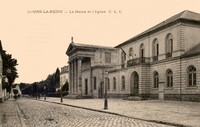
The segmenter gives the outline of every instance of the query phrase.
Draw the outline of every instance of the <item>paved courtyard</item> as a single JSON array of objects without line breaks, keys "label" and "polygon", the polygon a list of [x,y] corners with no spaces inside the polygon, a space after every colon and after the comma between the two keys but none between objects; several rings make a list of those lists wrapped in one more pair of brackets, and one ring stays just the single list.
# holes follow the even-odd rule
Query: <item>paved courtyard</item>
[{"label": "paved courtyard", "polygon": [[[104,99],[63,99],[63,100],[62,104],[64,104],[81,107],[92,109],[100,111],[105,111],[107,112],[120,114],[126,116],[127,116],[138,119],[143,119],[143,120],[159,122],[180,126],[182,125],[187,126],[200,127],[200,103],[195,102],[175,101],[165,101],[155,100],[135,101],[131,101],[119,99],[115,99],[109,98],[108,101],[108,110],[104,110]],[[60,103],[60,98],[50,98],[48,97],[46,101]],[[41,98],[42,101],[45,98]]]},{"label": "paved courtyard", "polygon": [[[0,105],[1,120],[0,125],[3,127],[58,127],[169,127],[169,125],[167,125],[135,119],[111,114],[88,110],[68,106],[59,104],[52,103],[30,99],[25,98],[21,98],[17,100],[8,100],[4,103]],[[2,114],[6,114],[6,119],[4,122]],[[49,99],[51,98],[46,98]]]}]

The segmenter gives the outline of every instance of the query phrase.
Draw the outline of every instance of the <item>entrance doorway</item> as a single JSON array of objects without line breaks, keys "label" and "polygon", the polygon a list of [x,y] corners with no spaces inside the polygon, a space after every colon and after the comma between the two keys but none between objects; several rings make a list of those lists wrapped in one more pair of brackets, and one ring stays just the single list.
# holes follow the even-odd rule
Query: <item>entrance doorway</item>
[{"label": "entrance doorway", "polygon": [[131,95],[134,96],[138,95],[139,93],[139,77],[138,73],[134,71],[131,75],[131,82],[130,80],[131,85],[129,86],[131,86],[130,91]]},{"label": "entrance doorway", "polygon": [[88,79],[85,79],[85,95],[89,94],[88,93]]}]

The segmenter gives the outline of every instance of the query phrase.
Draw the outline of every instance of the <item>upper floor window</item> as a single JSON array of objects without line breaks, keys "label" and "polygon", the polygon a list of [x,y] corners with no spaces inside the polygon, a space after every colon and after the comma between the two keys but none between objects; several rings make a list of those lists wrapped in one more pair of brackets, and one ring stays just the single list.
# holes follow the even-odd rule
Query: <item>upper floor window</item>
[{"label": "upper floor window", "polygon": [[105,55],[105,63],[111,63],[111,53],[106,52]]},{"label": "upper floor window", "polygon": [[125,77],[123,75],[121,78],[122,86],[122,90],[125,90]]},{"label": "upper floor window", "polygon": [[113,77],[113,90],[116,90],[116,79],[117,78]]},{"label": "upper floor window", "polygon": [[168,69],[166,73],[166,77],[167,87],[173,87],[173,74],[172,70]]},{"label": "upper floor window", "polygon": [[144,44],[141,44],[140,47],[140,57],[142,57],[142,59],[145,55],[144,56],[144,51],[145,49]]},{"label": "upper floor window", "polygon": [[159,76],[158,72],[154,72],[153,77],[153,85],[154,83],[153,87],[155,88],[158,88],[159,84]]},{"label": "upper floor window", "polygon": [[125,67],[126,55],[126,54],[123,50],[121,53],[121,62],[122,66],[120,67],[124,68]]},{"label": "upper floor window", "polygon": [[133,58],[133,50],[132,46],[129,50],[129,57],[132,58]]},{"label": "upper floor window", "polygon": [[190,66],[188,69],[188,85],[191,86],[196,86],[196,68],[194,66]]},{"label": "upper floor window", "polygon": [[168,34],[166,37],[166,58],[171,57],[172,57],[173,47],[173,39],[172,34]]},{"label": "upper floor window", "polygon": [[152,49],[153,61],[154,61],[158,60],[159,50],[159,46],[158,39],[154,39]]},{"label": "upper floor window", "polygon": [[140,63],[144,63],[145,61],[145,57],[144,59],[145,55],[145,49],[144,44],[141,44],[140,47]]}]

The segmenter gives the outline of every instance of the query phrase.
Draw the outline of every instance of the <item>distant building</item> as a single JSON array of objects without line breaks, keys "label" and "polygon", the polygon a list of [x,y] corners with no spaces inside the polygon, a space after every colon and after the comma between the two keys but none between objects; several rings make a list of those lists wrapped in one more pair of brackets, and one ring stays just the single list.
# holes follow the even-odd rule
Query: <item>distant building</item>
[{"label": "distant building", "polygon": [[61,67],[60,78],[60,87],[62,88],[65,83],[68,82],[69,82],[69,66],[63,66],[65,67]]},{"label": "distant building", "polygon": [[95,97],[103,97],[105,89],[105,86],[107,86],[108,95],[114,97],[119,97],[138,96],[144,98],[180,100],[200,101],[200,14],[186,10],[176,15],[171,17],[155,26],[128,40],[118,45],[113,48],[109,47],[98,46],[82,44],[71,42],[66,53],[69,57],[69,61],[70,95],[80,97],[88,96]]}]

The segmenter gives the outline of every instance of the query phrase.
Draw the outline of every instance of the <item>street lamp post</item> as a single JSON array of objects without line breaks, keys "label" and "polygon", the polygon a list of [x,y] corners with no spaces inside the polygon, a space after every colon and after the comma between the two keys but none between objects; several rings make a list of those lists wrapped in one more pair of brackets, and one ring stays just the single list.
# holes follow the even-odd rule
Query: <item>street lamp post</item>
[{"label": "street lamp post", "polygon": [[[105,91],[104,104],[104,110],[107,110],[108,108],[108,103],[107,94],[107,90],[108,84],[107,86],[108,82],[108,78],[106,76],[105,81]],[[107,75],[107,71],[105,74]]]},{"label": "street lamp post", "polygon": [[44,100],[46,100],[46,85],[44,85]]}]

